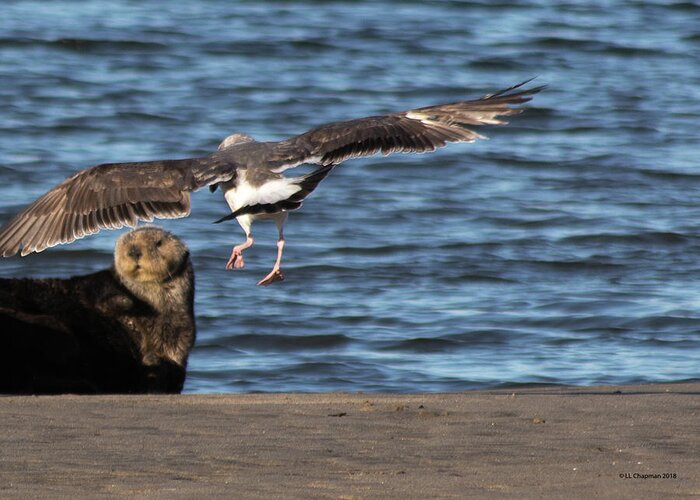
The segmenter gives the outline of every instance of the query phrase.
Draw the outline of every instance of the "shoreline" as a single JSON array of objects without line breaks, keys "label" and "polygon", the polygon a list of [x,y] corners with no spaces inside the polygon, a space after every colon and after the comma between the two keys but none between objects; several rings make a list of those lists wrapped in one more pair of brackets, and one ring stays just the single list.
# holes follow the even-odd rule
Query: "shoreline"
[{"label": "shoreline", "polygon": [[0,443],[0,497],[51,496],[100,496],[285,498],[447,498],[508,496],[529,497],[554,496],[656,497],[700,495],[700,382],[625,386],[509,388],[452,393],[390,394],[364,393],[197,394],[154,396],[0,396],[0,417],[5,427]]}]

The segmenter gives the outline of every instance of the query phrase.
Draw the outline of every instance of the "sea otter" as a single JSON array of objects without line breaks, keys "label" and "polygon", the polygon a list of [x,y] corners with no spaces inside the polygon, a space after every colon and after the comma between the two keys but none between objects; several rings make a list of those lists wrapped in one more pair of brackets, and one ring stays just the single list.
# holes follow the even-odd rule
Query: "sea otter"
[{"label": "sea otter", "polygon": [[187,247],[174,235],[156,227],[146,226],[119,237],[115,248],[114,265],[110,268],[91,274],[64,279],[0,279],[0,393],[44,394],[49,393],[180,393],[185,380],[187,359],[195,339],[194,298],[194,275]]}]

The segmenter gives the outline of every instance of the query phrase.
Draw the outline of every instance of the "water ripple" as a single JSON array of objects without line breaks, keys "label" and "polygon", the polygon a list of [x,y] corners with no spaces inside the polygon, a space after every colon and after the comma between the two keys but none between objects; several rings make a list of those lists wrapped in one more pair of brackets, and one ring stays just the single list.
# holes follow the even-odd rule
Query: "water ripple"
[{"label": "water ripple", "polygon": [[[198,340],[190,360],[186,391],[428,391],[545,384],[624,383],[697,379],[699,309],[700,189],[697,156],[698,95],[696,2],[623,2],[611,10],[600,3],[525,1],[335,2],[158,2],[158,12],[126,0],[108,2],[5,2],[0,23],[0,108],[0,217],[4,220],[77,169],[100,163],[205,155],[232,131],[245,131],[262,140],[279,140],[322,123],[474,97],[534,76],[549,87],[506,127],[483,127],[490,140],[450,147],[429,155],[377,157],[340,165],[286,225],[285,282],[267,289],[254,286],[275,261],[276,228],[260,222],[243,271],[222,270],[232,246],[244,238],[237,224],[212,225],[227,209],[220,193],[196,192],[191,217],[162,223],[190,244],[197,275]],[[108,232],[33,256],[0,262],[3,276],[67,276],[108,267],[117,232]]]}]

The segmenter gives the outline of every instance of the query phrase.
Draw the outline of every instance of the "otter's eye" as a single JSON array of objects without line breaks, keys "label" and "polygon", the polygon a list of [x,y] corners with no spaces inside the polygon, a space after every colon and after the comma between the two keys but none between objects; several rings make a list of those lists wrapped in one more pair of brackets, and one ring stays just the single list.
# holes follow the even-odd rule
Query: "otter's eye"
[{"label": "otter's eye", "polygon": [[157,241],[155,245],[156,245],[157,248],[160,248],[162,246],[163,242],[163,240],[161,239]]}]

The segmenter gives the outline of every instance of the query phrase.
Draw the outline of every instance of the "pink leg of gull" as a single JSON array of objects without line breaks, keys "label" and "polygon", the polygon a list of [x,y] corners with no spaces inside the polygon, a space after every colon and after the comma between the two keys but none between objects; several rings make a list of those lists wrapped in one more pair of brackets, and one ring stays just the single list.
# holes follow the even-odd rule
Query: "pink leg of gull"
[{"label": "pink leg of gull", "polygon": [[279,238],[277,245],[278,250],[277,259],[273,268],[271,272],[264,278],[258,282],[258,285],[267,286],[274,282],[284,280],[284,276],[280,269],[282,255],[285,242],[283,238]]},{"label": "pink leg of gull", "polygon": [[254,241],[251,235],[247,235],[246,241],[239,245],[234,246],[230,257],[226,265],[226,270],[236,269],[240,269],[244,267],[244,261],[242,251],[252,246]]}]

